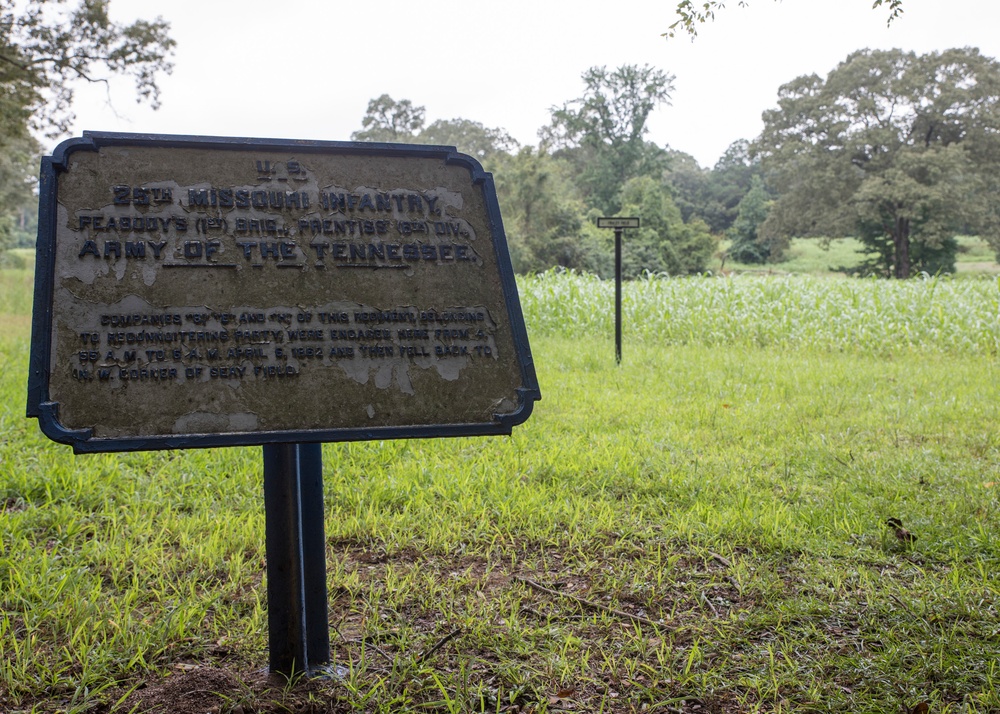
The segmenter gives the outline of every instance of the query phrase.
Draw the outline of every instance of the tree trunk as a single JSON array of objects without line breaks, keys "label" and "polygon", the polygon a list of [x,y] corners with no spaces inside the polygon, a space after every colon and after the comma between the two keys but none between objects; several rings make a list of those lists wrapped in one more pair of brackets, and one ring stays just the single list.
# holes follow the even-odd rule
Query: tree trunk
[{"label": "tree trunk", "polygon": [[895,228],[892,237],[894,245],[894,273],[893,277],[897,279],[906,279],[910,277],[911,264],[910,260],[909,219],[905,218],[897,218]]}]

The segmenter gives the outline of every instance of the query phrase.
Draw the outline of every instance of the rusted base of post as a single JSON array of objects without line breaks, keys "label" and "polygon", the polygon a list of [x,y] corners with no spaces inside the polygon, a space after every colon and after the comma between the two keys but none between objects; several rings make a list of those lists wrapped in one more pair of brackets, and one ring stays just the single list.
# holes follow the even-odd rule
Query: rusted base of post
[{"label": "rusted base of post", "polygon": [[269,664],[271,672],[289,676],[317,671],[330,661],[329,629],[328,625],[321,444],[277,444],[263,446],[269,645]]}]

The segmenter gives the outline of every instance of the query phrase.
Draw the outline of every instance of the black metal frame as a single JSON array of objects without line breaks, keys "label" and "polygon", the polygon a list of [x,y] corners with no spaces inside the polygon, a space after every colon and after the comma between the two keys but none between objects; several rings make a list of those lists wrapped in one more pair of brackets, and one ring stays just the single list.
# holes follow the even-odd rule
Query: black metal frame
[{"label": "black metal frame", "polygon": [[[27,416],[38,418],[41,430],[52,440],[71,445],[76,453],[301,443],[510,434],[513,426],[522,423],[530,416],[534,402],[541,398],[515,282],[492,175],[472,157],[459,153],[455,147],[375,143],[92,132],[84,132],[83,137],[66,140],[41,161],[39,211],[32,337],[28,385]],[[68,168],[71,155],[79,151],[96,151],[109,146],[134,146],[168,148],[203,148],[217,150],[258,150],[432,158],[466,168],[483,194],[502,289],[523,386],[518,388],[519,406],[514,412],[494,416],[492,421],[480,423],[394,426],[390,427],[275,431],[246,433],[194,434],[142,437],[95,438],[91,429],[69,430],[59,422],[59,404],[49,397],[49,367],[51,354],[58,178]]]}]

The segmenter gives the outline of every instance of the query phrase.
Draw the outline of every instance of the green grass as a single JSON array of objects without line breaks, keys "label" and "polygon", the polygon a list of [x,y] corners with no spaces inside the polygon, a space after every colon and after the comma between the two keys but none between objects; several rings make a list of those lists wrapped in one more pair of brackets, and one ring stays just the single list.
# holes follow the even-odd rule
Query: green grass
[{"label": "green grass", "polygon": [[[729,244],[725,240],[720,247],[719,255],[709,267],[716,274],[723,268],[728,271],[781,274],[844,275],[840,273],[831,273],[841,268],[857,265],[866,259],[861,242],[853,238],[838,238],[826,240],[797,238],[791,240],[786,260],[779,263],[763,265],[750,265],[728,260],[723,264],[721,258]],[[963,274],[982,275],[994,275],[1000,272],[1000,266],[997,262],[994,250],[983,240],[974,236],[958,236],[959,250],[956,260],[956,272]]]},{"label": "green grass", "polygon": [[[275,686],[258,674],[267,661],[260,448],[76,456],[45,440],[22,414],[28,342],[26,312],[8,315],[0,345],[0,711],[47,711],[128,711],[153,693],[174,693],[172,711],[378,711],[797,712],[840,711],[895,712],[927,700],[933,712],[987,712],[1000,710],[1000,368],[996,355],[997,282],[991,280],[827,281],[812,279],[698,279],[630,282],[624,363],[614,366],[607,286],[573,275],[549,275],[520,282],[543,397],[532,418],[509,438],[354,443],[324,446],[330,616],[335,662],[346,670],[339,679]],[[27,305],[20,276],[1,273],[5,305]],[[884,524],[897,517],[917,539],[906,543]],[[741,328],[723,314],[758,320],[758,328]],[[197,690],[208,704],[185,708]]]},{"label": "green grass", "polygon": [[0,315],[0,319],[25,318],[30,318],[32,301],[33,281],[33,270],[0,270]]},{"label": "green grass", "polygon": [[997,262],[995,251],[984,241],[977,237],[967,236],[958,236],[959,250],[956,260],[956,270],[960,273],[983,273],[994,274],[1000,272],[1000,266]]},{"label": "green grass", "polygon": [[35,262],[35,253],[34,249],[18,248],[3,251],[0,255],[0,269],[15,270],[33,270]]},{"label": "green grass", "polygon": [[[760,265],[742,264],[732,260],[726,260],[724,265],[719,257],[711,267],[717,272],[724,267],[728,271],[783,274],[792,273],[803,273],[828,276],[839,267],[858,264],[866,258],[861,251],[861,243],[853,238],[839,238],[826,241],[818,239],[801,239],[792,239],[786,254],[786,260],[779,263]],[[729,245],[725,240],[719,250],[720,257]]]}]

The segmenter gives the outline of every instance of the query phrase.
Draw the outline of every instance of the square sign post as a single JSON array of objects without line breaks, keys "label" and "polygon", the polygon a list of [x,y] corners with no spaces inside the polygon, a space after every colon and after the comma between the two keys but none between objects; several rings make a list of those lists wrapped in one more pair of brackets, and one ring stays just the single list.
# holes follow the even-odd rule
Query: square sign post
[{"label": "square sign post", "polygon": [[46,435],[79,453],[263,445],[270,667],[283,674],[312,671],[329,661],[321,448],[323,442],[505,434],[527,419],[540,396],[491,173],[453,147],[85,132],[42,159],[36,273],[27,410]]},{"label": "square sign post", "polygon": [[321,444],[285,444],[263,445],[263,484],[265,508],[265,555],[268,568],[267,598],[268,602],[269,661],[270,671],[288,674],[298,671],[311,672],[328,663],[330,658],[327,599]]},{"label": "square sign post", "polygon": [[615,329],[616,363],[620,364],[622,357],[622,312],[621,308],[622,296],[622,236],[625,228],[640,228],[640,221],[639,217],[598,217],[597,222],[598,228],[613,228],[615,232]]}]

